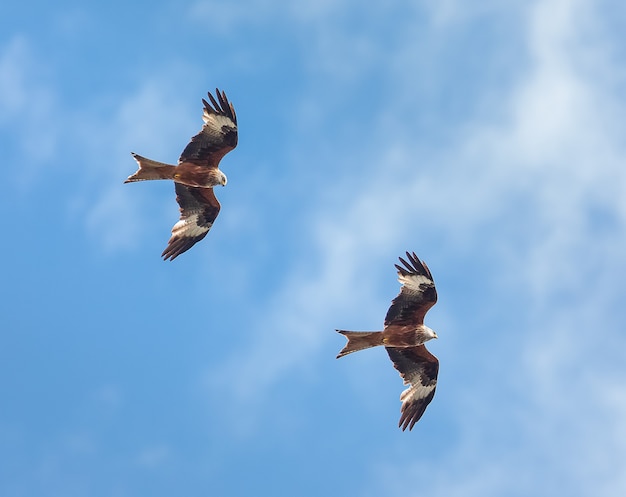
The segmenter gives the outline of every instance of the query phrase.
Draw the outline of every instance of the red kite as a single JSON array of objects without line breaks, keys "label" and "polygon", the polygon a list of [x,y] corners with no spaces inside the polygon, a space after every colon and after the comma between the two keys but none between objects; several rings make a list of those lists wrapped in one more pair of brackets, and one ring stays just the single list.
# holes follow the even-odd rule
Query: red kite
[{"label": "red kite", "polygon": [[220,204],[213,191],[213,187],[219,185],[225,186],[227,182],[226,176],[218,167],[220,161],[227,153],[235,148],[238,142],[237,119],[233,105],[227,99],[226,94],[216,89],[217,100],[208,92],[210,103],[203,99],[204,108],[203,117],[204,124],[200,132],[193,137],[182,153],[176,166],[154,161],[132,153],[139,166],[139,170],[127,178],[126,183],[147,180],[172,179],[175,183],[176,199],[180,207],[180,220],[172,227],[172,235],[161,257],[172,260],[189,249],[196,243],[203,239],[209,231],[220,210]]},{"label": "red kite", "polygon": [[399,425],[403,431],[408,427],[410,431],[421,417],[434,396],[438,372],[438,359],[427,351],[423,344],[430,339],[437,338],[437,334],[430,328],[424,325],[425,314],[437,302],[437,293],[431,273],[426,264],[420,261],[415,253],[411,254],[407,252],[408,263],[402,257],[398,258],[404,267],[394,264],[398,272],[398,279],[402,286],[399,294],[392,302],[385,318],[383,331],[367,332],[336,330],[348,339],[346,346],[338,354],[337,359],[353,352],[380,345],[384,345],[391,360],[403,379],[405,385],[411,385],[399,396],[402,403]]}]

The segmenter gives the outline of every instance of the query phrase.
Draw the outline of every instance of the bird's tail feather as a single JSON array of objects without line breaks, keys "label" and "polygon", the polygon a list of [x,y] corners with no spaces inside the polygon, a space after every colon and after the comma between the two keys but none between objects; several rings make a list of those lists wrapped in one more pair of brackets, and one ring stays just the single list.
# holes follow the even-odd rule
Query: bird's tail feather
[{"label": "bird's tail feather", "polygon": [[379,331],[373,332],[361,332],[341,330],[335,330],[339,333],[345,336],[348,341],[344,347],[337,356],[337,359],[351,353],[361,350],[381,345],[383,345],[383,333]]},{"label": "bird's tail feather", "polygon": [[175,171],[175,166],[151,160],[134,153],[131,153],[139,165],[139,169],[125,180],[125,183],[148,180],[172,179]]}]

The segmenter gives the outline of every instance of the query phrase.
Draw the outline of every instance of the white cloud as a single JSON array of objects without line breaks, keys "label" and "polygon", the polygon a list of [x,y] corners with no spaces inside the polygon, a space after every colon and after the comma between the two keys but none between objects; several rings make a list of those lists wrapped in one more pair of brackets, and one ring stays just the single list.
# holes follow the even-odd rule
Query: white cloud
[{"label": "white cloud", "polygon": [[26,185],[32,177],[37,164],[49,160],[56,150],[58,139],[58,129],[54,126],[55,118],[56,97],[51,87],[47,82],[48,75],[33,52],[28,39],[22,36],[13,36],[4,47],[0,47],[0,126],[7,129],[6,133],[11,137],[16,150],[5,150],[5,154],[13,154],[20,159],[20,167],[11,179],[20,186]]},{"label": "white cloud", "polygon": [[[626,256],[613,250],[626,244],[621,193],[626,185],[623,148],[611,129],[621,125],[607,108],[624,110],[618,95],[608,94],[592,74],[579,70],[578,52],[571,49],[580,31],[590,35],[587,19],[575,7],[592,14],[589,4],[554,1],[537,3],[530,14],[529,48],[534,60],[532,70],[509,95],[509,120],[497,128],[477,123],[467,139],[472,145],[460,147],[459,163],[475,162],[477,157],[464,154],[463,150],[481,151],[484,169],[474,180],[491,209],[500,209],[508,196],[521,192],[520,213],[509,218],[525,235],[508,249],[517,274],[509,279],[528,286],[508,290],[528,300],[515,310],[518,322],[497,333],[509,333],[520,345],[522,356],[510,358],[498,378],[476,372],[483,382],[496,382],[500,390],[473,391],[473,400],[487,407],[484,411],[471,408],[471,398],[460,396],[456,410],[463,413],[461,443],[445,461],[416,460],[395,470],[383,463],[381,487],[397,486],[388,495],[406,495],[406,488],[393,482],[421,481],[419,494],[442,495],[616,495],[626,490],[623,462],[626,458],[626,440],[622,426],[626,410],[625,396],[615,394],[626,379],[621,360],[610,353],[613,347],[623,350],[623,315],[614,316],[615,294],[623,295],[624,283],[614,276],[616,267],[624,268]],[[598,234],[590,213],[600,203],[614,224],[608,233]],[[479,228],[489,212],[462,213],[456,221]],[[496,444],[484,441],[504,429],[508,437]],[[524,398],[525,414],[519,417],[515,398]],[[606,42],[594,31],[596,38],[584,38],[587,44]],[[490,264],[511,271],[498,256]],[[507,233],[505,217],[493,227]],[[504,350],[491,350],[495,360]],[[452,188],[442,181],[443,191]],[[496,425],[492,411],[498,409]]]},{"label": "white cloud", "polygon": [[24,195],[30,195],[53,176],[71,171],[74,181],[69,193],[64,196],[70,220],[84,225],[87,233],[105,252],[130,249],[141,243],[141,237],[151,223],[162,225],[165,240],[169,234],[168,222],[175,222],[178,213],[172,188],[169,197],[173,201],[155,215],[153,205],[151,216],[140,216],[143,191],[135,185],[122,185],[125,178],[135,170],[136,165],[129,152],[136,151],[149,156],[153,154],[162,160],[176,162],[181,145],[201,127],[201,99],[191,103],[184,95],[185,84],[177,81],[176,74],[183,72],[191,77],[197,70],[178,62],[166,62],[159,71],[153,71],[137,84],[137,88],[128,95],[94,92],[87,105],[76,107],[61,100],[53,78],[54,66],[39,55],[35,43],[26,36],[14,36],[0,51],[0,127],[5,127],[13,145],[6,150],[7,160],[19,161],[19,167],[10,179]]},{"label": "white cloud", "polygon": [[23,111],[28,101],[28,94],[26,82],[26,76],[27,68],[24,67],[24,61],[30,60],[30,56],[26,41],[20,37],[16,37],[11,40],[3,49],[0,56],[0,116],[4,122]]},{"label": "white cloud", "polygon": [[[611,46],[598,29],[591,2],[546,1],[519,7],[521,23],[528,21],[522,70],[505,84],[491,82],[475,95],[489,104],[487,109],[473,110],[443,138],[420,135],[424,101],[417,97],[425,78],[437,87],[448,59],[436,60],[441,52],[422,42],[435,32],[437,45],[446,45],[446,27],[464,27],[476,19],[465,4],[451,0],[437,4],[426,21],[417,11],[409,12],[387,45],[372,47],[365,38],[347,36],[341,20],[331,19],[348,3],[310,3],[296,26],[315,36],[302,53],[313,80],[301,103],[315,122],[303,139],[292,136],[299,162],[283,174],[293,179],[293,170],[324,168],[325,178],[313,180],[294,209],[301,227],[296,233],[270,232],[257,243],[287,251],[296,243],[304,251],[292,254],[282,269],[287,277],[251,296],[250,266],[243,257],[231,256],[233,285],[242,285],[237,297],[248,304],[252,325],[239,331],[222,362],[210,365],[208,388],[219,391],[212,415],[232,408],[234,415],[215,428],[237,430],[244,418],[244,436],[258,429],[270,411],[263,408],[279,386],[298,378],[306,391],[310,371],[325,375],[319,366],[344,345],[334,327],[376,327],[397,287],[392,264],[405,249],[414,250],[430,264],[445,293],[429,317],[440,322],[437,350],[445,379],[429,413],[443,405],[452,436],[422,457],[415,447],[428,442],[419,424],[390,463],[388,446],[368,469],[362,488],[378,495],[555,495],[614,495],[626,489],[625,375],[622,354],[626,206],[623,134],[624,106],[613,87],[620,78],[606,50]],[[174,159],[199,122],[199,104],[174,88],[180,73],[148,75],[129,96],[96,95],[92,108],[61,112],[53,88],[41,83],[37,61],[25,40],[17,38],[0,51],[0,127],[19,117],[17,128],[24,145],[41,120],[59,123],[64,132],[43,137],[44,147],[28,153],[52,156],[59,139],[79,143],[81,162],[61,165],[82,170],[70,211],[105,250],[127,250],[140,242],[152,223],[166,239],[177,210],[169,184],[165,203],[150,200],[165,191],[156,185],[121,185],[135,165],[128,153],[132,150],[162,160]],[[245,6],[230,2],[209,13],[224,33],[238,23],[271,17],[282,4],[255,0]],[[353,82],[384,90],[362,105],[375,109],[368,125],[332,106],[353,98]],[[161,468],[175,457],[167,445],[156,443],[136,452],[131,462],[145,468]],[[104,387],[91,398],[98,406],[115,413],[124,401],[115,387]],[[98,452],[97,437],[81,431],[66,444],[78,456]],[[338,90],[323,106],[312,88],[321,81]],[[254,229],[244,205],[232,232]],[[52,456],[47,475],[54,482],[65,474]],[[285,214],[258,206],[254,221]],[[305,140],[325,152],[309,156],[298,149]],[[371,392],[355,388],[354,399],[372,403]],[[246,185],[274,186],[269,174]],[[29,94],[39,95],[42,107],[33,107]],[[305,17],[330,23],[318,28]],[[343,140],[356,128],[357,139]],[[373,74],[378,84],[366,84]],[[395,378],[399,396],[402,380]]]},{"label": "white cloud", "polygon": [[[624,487],[623,462],[626,458],[626,442],[621,424],[626,408],[619,386],[626,380],[620,358],[605,358],[605,347],[589,346],[595,339],[622,347],[620,338],[622,317],[610,318],[616,295],[623,295],[624,285],[614,267],[625,268],[626,255],[614,247],[624,247],[626,173],[623,167],[624,149],[614,128],[622,129],[624,109],[618,95],[607,93],[605,80],[596,81],[595,73],[611,78],[611,67],[600,66],[608,58],[599,57],[592,72],[573,47],[587,44],[583,57],[596,46],[606,48],[606,40],[596,31],[591,4],[555,1],[532,4],[528,13],[527,48],[530,61],[529,70],[505,92],[502,108],[469,122],[445,150],[425,152],[422,143],[383,134],[370,148],[370,164],[359,169],[367,175],[354,190],[348,173],[335,189],[335,200],[325,209],[311,214],[314,261],[293,268],[293,275],[264,310],[269,319],[255,330],[256,342],[211,372],[228,388],[235,386],[234,403],[249,403],[251,390],[256,401],[287,373],[317,360],[322,344],[331,339],[340,313],[349,314],[352,306],[368,309],[376,297],[368,287],[373,266],[390,269],[394,247],[426,246],[430,237],[443,240],[439,265],[445,269],[444,259],[461,254],[483,255],[490,266],[484,288],[485,298],[501,300],[503,308],[490,310],[517,316],[508,328],[487,332],[501,336],[484,350],[497,364],[471,364],[487,390],[460,394],[455,406],[461,441],[445,461],[411,460],[397,470],[381,463],[381,487],[403,482],[387,495],[406,494],[406,479],[425,482],[419,489],[433,495],[549,495],[566,490],[579,495],[609,495]],[[599,234],[592,218],[597,207],[611,219],[611,226]],[[519,342],[509,350],[518,355],[504,357],[501,343]],[[388,93],[393,94],[393,80],[419,76],[390,74]],[[392,98],[383,112],[398,115]],[[386,172],[382,178],[371,168],[384,163]],[[470,359],[459,351],[454,360],[466,365]],[[498,425],[492,425],[494,406],[498,406]],[[350,157],[337,156],[337,163],[351,164]],[[509,438],[493,442],[494,432]],[[493,454],[485,454],[483,446],[494,447]]]},{"label": "white cloud", "polygon": [[129,250],[140,245],[142,236],[145,232],[143,220],[138,214],[138,209],[133,200],[132,192],[123,189],[117,185],[103,191],[94,199],[94,203],[87,208],[86,220],[87,232],[98,244],[101,250],[106,253],[125,249]]},{"label": "white cloud", "polygon": [[[110,115],[89,121],[79,116],[76,120],[76,134],[82,137],[81,144],[91,166],[86,177],[98,185],[96,193],[89,185],[80,195],[89,195],[88,200],[77,196],[76,204],[84,214],[88,233],[106,251],[128,250],[141,244],[142,237],[148,231],[151,224],[158,224],[164,235],[164,245],[171,225],[177,218],[177,208],[173,188],[168,189],[171,202],[157,207],[148,201],[144,185],[131,184],[123,185],[125,178],[136,170],[136,164],[130,154],[131,150],[166,162],[175,163],[180,152],[177,139],[183,141],[197,130],[189,131],[183,135],[185,129],[191,129],[188,124],[190,120],[180,100],[167,82],[153,80],[138,88],[136,92],[119,100]],[[139,215],[142,210],[151,212],[150,216]],[[90,122],[88,126],[81,126],[81,122]],[[156,187],[152,191],[163,191]]]}]

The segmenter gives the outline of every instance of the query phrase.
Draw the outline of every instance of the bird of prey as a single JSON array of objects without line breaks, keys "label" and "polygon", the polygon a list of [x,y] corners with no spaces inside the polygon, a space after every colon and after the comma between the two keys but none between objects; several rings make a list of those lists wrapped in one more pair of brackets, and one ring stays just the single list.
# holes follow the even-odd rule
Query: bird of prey
[{"label": "bird of prey", "polygon": [[203,117],[204,124],[200,132],[193,137],[182,153],[176,166],[151,160],[134,153],[132,155],[139,165],[138,171],[128,177],[125,183],[148,180],[173,180],[175,184],[176,199],[180,207],[180,220],[172,227],[172,235],[162,255],[165,260],[172,260],[188,250],[196,243],[204,238],[209,231],[220,210],[220,204],[213,191],[213,187],[219,185],[225,186],[227,182],[226,176],[218,167],[220,161],[227,153],[235,148],[238,141],[237,118],[233,105],[228,100],[225,93],[216,89],[216,98],[208,92],[210,103],[203,99],[204,108]]},{"label": "bird of prey", "polygon": [[399,256],[402,266],[395,264],[398,272],[398,279],[401,284],[400,294],[394,298],[385,318],[383,331],[363,332],[336,330],[347,338],[348,342],[338,355],[339,358],[353,352],[381,345],[385,347],[392,362],[409,388],[403,391],[400,397],[402,404],[399,425],[403,431],[408,427],[410,431],[421,417],[434,396],[439,366],[438,359],[425,348],[424,343],[429,340],[437,338],[437,334],[430,328],[424,325],[425,314],[437,302],[437,293],[431,273],[426,264],[419,260],[415,253],[406,252],[408,262]]}]

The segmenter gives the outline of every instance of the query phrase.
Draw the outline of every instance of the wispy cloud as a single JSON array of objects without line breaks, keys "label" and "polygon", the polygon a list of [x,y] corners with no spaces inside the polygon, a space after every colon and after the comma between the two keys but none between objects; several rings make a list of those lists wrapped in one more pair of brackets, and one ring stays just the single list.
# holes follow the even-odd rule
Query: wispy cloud
[{"label": "wispy cloud", "polygon": [[[354,190],[349,172],[333,189],[335,199],[325,209],[308,211],[312,251],[313,262],[292,268],[292,276],[265,304],[266,325],[254,329],[255,342],[212,370],[220,385],[212,385],[232,392],[232,402],[240,405],[261,400],[281,378],[305,364],[318,361],[322,345],[333,338],[333,323],[359,303],[364,310],[379,297],[366,288],[372,277],[363,267],[389,268],[399,250],[429,247],[424,240],[437,239],[442,278],[465,281],[464,274],[445,274],[445,257],[455,259],[470,254],[485,254],[479,264],[488,265],[481,301],[500,300],[503,312],[519,317],[505,330],[486,331],[495,345],[484,344],[486,357],[493,357],[495,364],[477,364],[457,349],[451,359],[474,370],[486,385],[486,392],[458,392],[457,411],[462,441],[445,462],[416,460],[396,469],[382,469],[385,489],[391,479],[405,482],[408,474],[434,495],[525,495],[538,492],[535,474],[543,474],[543,462],[555,471],[539,494],[552,495],[567,475],[572,493],[587,494],[602,481],[623,486],[619,462],[608,463],[602,452],[609,451],[611,461],[624,461],[625,441],[608,438],[605,433],[619,433],[626,405],[616,386],[625,380],[615,357],[606,386],[596,389],[596,368],[606,360],[586,355],[595,328],[604,328],[600,336],[609,343],[620,344],[618,323],[607,317],[612,309],[611,296],[625,289],[606,260],[623,268],[626,257],[611,248],[625,245],[623,195],[626,175],[620,167],[625,153],[615,130],[623,113],[619,99],[593,77],[599,73],[611,78],[611,69],[594,62],[593,71],[572,47],[585,43],[588,51],[607,44],[595,27],[591,4],[579,3],[589,15],[583,20],[569,3],[557,1],[532,5],[526,13],[526,50],[530,64],[526,74],[511,84],[496,111],[470,119],[439,152],[416,139],[400,139],[390,130],[380,130],[379,140],[391,146],[365,145],[371,162],[359,165],[359,189]],[[483,453],[481,437],[489,437],[493,413],[477,404],[497,407],[501,425],[493,428],[506,438],[491,455]],[[613,223],[607,231],[599,234],[593,217],[598,207]],[[383,123],[399,112],[391,98],[381,113]],[[588,424],[589,418],[602,419],[604,435],[595,437],[597,428]],[[518,403],[501,399],[509,394],[533,406],[521,412]],[[514,342],[514,356],[502,356],[501,344]],[[470,320],[463,324],[465,334],[484,324]],[[337,163],[353,165],[350,156],[336,156]],[[385,80],[392,94],[397,73]],[[492,368],[505,368],[494,378]],[[406,493],[404,482],[396,493]]]},{"label": "wispy cloud", "polygon": [[[460,163],[477,161],[462,150],[481,151],[483,169],[468,186],[468,195],[482,195],[493,210],[501,209],[507,198],[521,195],[515,204],[519,210],[491,227],[506,234],[509,222],[524,232],[508,250],[512,260],[496,258],[489,263],[508,273],[509,284],[523,284],[509,290],[532,304],[509,308],[519,317],[508,332],[521,354],[508,360],[496,377],[479,373],[481,380],[473,391],[460,396],[456,410],[464,415],[457,421],[463,428],[461,442],[444,461],[416,459],[396,469],[384,464],[382,483],[390,495],[406,495],[406,485],[393,482],[421,481],[419,494],[425,491],[432,495],[553,495],[558,492],[573,495],[613,495],[626,488],[623,476],[626,444],[620,421],[626,413],[625,397],[615,394],[617,385],[624,385],[626,377],[620,361],[609,350],[624,347],[620,323],[624,316],[615,317],[614,295],[623,295],[624,283],[611,276],[617,267],[624,268],[625,256],[614,251],[612,246],[624,246],[624,218],[621,196],[626,177],[619,165],[624,162],[624,150],[613,129],[623,127],[614,118],[616,108],[623,115],[619,96],[605,92],[605,86],[594,78],[594,73],[610,74],[609,67],[595,67],[596,71],[581,71],[582,63],[573,47],[584,42],[589,48],[606,46],[600,32],[592,30],[596,23],[590,3],[578,3],[588,14],[582,17],[571,3],[555,1],[536,4],[529,13],[528,48],[533,60],[532,70],[513,90],[508,99],[508,119],[497,127],[476,123],[466,143],[458,147]],[[600,205],[603,212],[610,212],[613,225],[607,232],[598,233],[593,211]],[[486,210],[468,218],[461,215],[459,221],[477,226],[490,215]],[[481,441],[505,429],[501,444],[489,443],[489,454]],[[525,412],[517,412],[516,396],[525,399]],[[488,352],[496,360],[503,351],[494,349]],[[472,402],[484,405],[486,410],[471,408]],[[450,188],[443,181],[439,190]],[[482,369],[480,364],[472,364],[474,370]]]},{"label": "wispy cloud", "polygon": [[11,137],[10,145],[6,146],[4,151],[7,157],[19,157],[20,168],[15,169],[16,174],[11,175],[11,180],[21,188],[33,178],[34,173],[40,169],[40,164],[50,160],[58,148],[59,131],[55,124],[56,97],[53,87],[48,81],[49,75],[39,59],[34,53],[27,37],[16,35],[0,48],[0,127],[6,128],[6,135]]},{"label": "wispy cloud", "polygon": [[[20,371],[20,386],[8,379],[2,387],[16,398],[2,418],[8,494],[127,494],[203,488],[226,496],[254,483],[234,481],[241,470],[266,476],[259,491],[276,495],[309,479],[311,466],[325,472],[308,495],[341,485],[363,495],[612,495],[626,489],[626,371],[623,365],[626,222],[623,72],[615,9],[586,0],[435,2],[334,0],[293,4],[277,0],[249,0],[242,2],[192,2],[186,15],[170,5],[155,5],[151,19],[139,28],[130,14],[122,19],[129,30],[108,29],[120,20],[115,11],[58,7],[50,20],[5,40],[0,48],[0,140],[10,168],[8,204],[21,194],[21,209],[7,232],[13,249],[6,288],[15,333],[4,334],[9,370]],[[241,118],[241,144],[224,162],[230,184],[218,193],[223,209],[211,238],[172,265],[128,269],[117,260],[80,261],[62,249],[53,266],[40,256],[64,220],[106,254],[137,250],[156,232],[155,263],[177,213],[171,184],[122,185],[135,166],[129,151],[172,162],[200,124],[200,98],[209,85],[224,85]],[[441,338],[429,347],[441,360],[440,389],[422,421],[408,434],[396,429],[402,383],[382,349],[334,361],[344,341],[334,328],[376,329],[398,288],[392,263],[406,250],[415,250],[432,268],[441,298],[427,318]],[[113,48],[98,43],[98,33],[125,33]],[[120,57],[111,51],[131,44],[147,57]],[[24,315],[34,301],[59,312]],[[66,218],[40,216],[43,205],[59,208]],[[34,226],[45,231],[40,243],[28,243]],[[63,70],[71,66],[91,77],[77,79]],[[51,59],[49,41],[62,42]],[[93,270],[90,278],[81,278],[85,263]],[[384,409],[384,424],[371,422]],[[598,8],[615,18],[606,23]]]},{"label": "wispy cloud", "polygon": [[[167,223],[176,219],[177,211],[172,188],[170,194],[172,202],[158,209],[146,199],[144,185],[122,185],[124,179],[136,170],[136,164],[130,155],[130,151],[136,151],[144,155],[156,157],[165,162],[175,163],[178,158],[180,143],[184,143],[196,130],[188,122],[193,122],[188,114],[189,105],[183,105],[173,88],[173,82],[156,78],[137,88],[136,91],[117,100],[110,111],[90,120],[81,112],[72,120],[76,123],[75,136],[81,136],[81,150],[90,167],[84,174],[85,187],[81,194],[89,197],[80,199],[78,192],[73,205],[79,205],[89,235],[106,251],[126,250],[138,246],[151,223],[157,223],[163,227],[164,236],[168,234],[169,227]],[[149,216],[139,214],[142,209],[151,212]],[[168,207],[173,215],[167,217]]]},{"label": "wispy cloud", "polygon": [[[156,216],[140,216],[139,208],[142,192],[138,189],[122,188],[122,181],[136,168],[129,151],[138,150],[147,155],[154,154],[175,162],[180,152],[180,146],[200,127],[200,98],[194,107],[197,126],[190,126],[192,102],[183,101],[175,81],[167,70],[152,73],[129,94],[95,93],[86,107],[74,107],[60,101],[58,89],[50,75],[54,69],[39,54],[28,37],[16,36],[0,52],[0,126],[4,126],[12,140],[6,154],[21,165],[9,179],[26,195],[31,195],[54,176],[69,173],[75,179],[69,192],[61,196],[66,203],[69,220],[82,224],[87,234],[106,252],[129,249],[140,243],[144,225],[150,223]],[[176,203],[171,203],[173,215],[168,220],[176,218]],[[54,160],[55,168],[43,167]]]}]

